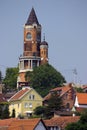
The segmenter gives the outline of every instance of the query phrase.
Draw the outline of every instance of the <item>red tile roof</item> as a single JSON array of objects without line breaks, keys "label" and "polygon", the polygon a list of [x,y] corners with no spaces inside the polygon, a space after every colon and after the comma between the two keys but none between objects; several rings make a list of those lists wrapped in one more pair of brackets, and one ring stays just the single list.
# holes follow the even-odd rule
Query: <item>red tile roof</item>
[{"label": "red tile roof", "polygon": [[2,127],[5,126],[3,127],[8,126],[7,129],[10,130],[16,130],[14,129],[19,130],[24,130],[22,129],[26,130],[30,129],[28,130],[34,130],[34,129],[40,121],[43,121],[39,118],[29,119],[17,119],[14,118],[10,119],[0,120],[0,127],[4,128]]},{"label": "red tile roof", "polygon": [[25,88],[19,91],[9,99],[9,101],[18,100],[22,98],[25,94],[29,92],[32,88]]},{"label": "red tile roof", "polygon": [[69,85],[66,85],[62,87],[58,87],[50,90],[49,94],[43,98],[45,99],[43,100],[47,100],[50,99],[51,95],[51,92],[58,91],[58,90],[61,91],[60,96],[64,95],[65,93],[71,89],[71,84],[67,84]]},{"label": "red tile roof", "polygon": [[3,126],[8,126],[13,122],[15,122],[13,121],[18,119],[15,118],[12,118],[8,119],[0,120],[0,127]]},{"label": "red tile roof", "polygon": [[9,125],[13,127],[16,126],[20,126],[22,125],[25,126],[23,125],[28,126],[26,125],[34,126],[42,119],[39,118],[35,118],[31,119],[21,119],[15,120]]},{"label": "red tile roof", "polygon": [[71,116],[62,116],[60,117],[56,117],[52,118],[49,120],[44,120],[44,121],[47,127],[48,126],[58,126],[63,129],[67,126],[67,124],[74,122],[76,122],[81,118],[78,116],[73,116],[75,117]]},{"label": "red tile roof", "polygon": [[85,104],[83,105],[87,104],[87,93],[77,93],[76,96],[77,94],[78,104]]}]

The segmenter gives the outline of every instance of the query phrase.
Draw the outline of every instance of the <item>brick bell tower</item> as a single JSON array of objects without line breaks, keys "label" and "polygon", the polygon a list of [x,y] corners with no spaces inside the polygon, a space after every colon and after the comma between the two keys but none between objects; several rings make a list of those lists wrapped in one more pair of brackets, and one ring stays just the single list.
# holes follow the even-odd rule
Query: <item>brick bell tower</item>
[{"label": "brick bell tower", "polygon": [[41,26],[38,21],[36,14],[34,10],[34,8],[32,8],[32,9],[27,20],[27,21],[24,26],[24,42],[23,55],[19,57],[19,74],[17,82],[17,87],[28,85],[28,84],[25,80],[25,73],[28,71],[33,71],[33,68],[36,67],[41,66],[39,65],[44,64],[48,62],[48,44],[45,40],[45,37],[44,40],[45,41],[41,42]]}]

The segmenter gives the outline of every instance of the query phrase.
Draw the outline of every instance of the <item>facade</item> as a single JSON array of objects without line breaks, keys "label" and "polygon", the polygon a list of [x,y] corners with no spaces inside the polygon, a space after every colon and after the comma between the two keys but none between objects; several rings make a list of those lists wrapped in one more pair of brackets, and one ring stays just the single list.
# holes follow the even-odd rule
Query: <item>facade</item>
[{"label": "facade", "polygon": [[14,110],[15,108],[15,113],[16,117],[21,116],[26,116],[27,117],[32,115],[34,109],[39,106],[42,106],[42,100],[43,100],[41,96],[32,88],[27,87],[29,88],[24,87],[26,88],[21,88],[23,89],[19,91],[9,99],[9,103],[10,103],[9,107],[10,115],[12,115],[13,108]]},{"label": "facade", "polygon": [[22,54],[19,58],[19,74],[17,82],[17,87],[21,86],[28,85],[28,84],[25,79],[25,73],[28,71],[33,71],[33,68],[36,67],[41,66],[39,65],[44,64],[48,62],[48,44],[45,40],[45,37],[44,39],[41,43],[41,30],[42,28],[38,21],[36,14],[34,10],[34,8],[32,8],[32,9],[27,20],[27,21],[24,26],[24,40],[23,55]]},{"label": "facade", "polygon": [[52,93],[57,92],[58,96],[61,97],[63,104],[63,110],[66,111],[71,111],[74,105],[75,97],[76,94],[74,93],[76,93],[73,87],[73,84],[71,83],[66,85],[65,85],[61,87],[53,88],[55,89],[50,90],[49,94],[45,97],[44,98],[44,102],[43,100],[44,104],[45,105],[46,105],[52,94]]},{"label": "facade", "polygon": [[75,106],[77,111],[84,111],[82,110],[87,109],[87,93],[76,93],[76,97],[74,106]]}]

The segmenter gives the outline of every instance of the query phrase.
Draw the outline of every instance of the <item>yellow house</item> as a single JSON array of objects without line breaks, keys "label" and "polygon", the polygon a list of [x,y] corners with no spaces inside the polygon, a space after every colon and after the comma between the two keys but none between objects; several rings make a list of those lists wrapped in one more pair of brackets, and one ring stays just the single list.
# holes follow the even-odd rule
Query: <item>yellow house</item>
[{"label": "yellow house", "polygon": [[9,99],[9,108],[10,114],[11,116],[14,108],[15,110],[15,116],[18,117],[19,115],[24,116],[31,116],[34,110],[37,106],[42,106],[42,100],[43,100],[41,96],[32,88],[28,87],[23,87],[25,88],[21,88],[23,89],[19,91]]}]

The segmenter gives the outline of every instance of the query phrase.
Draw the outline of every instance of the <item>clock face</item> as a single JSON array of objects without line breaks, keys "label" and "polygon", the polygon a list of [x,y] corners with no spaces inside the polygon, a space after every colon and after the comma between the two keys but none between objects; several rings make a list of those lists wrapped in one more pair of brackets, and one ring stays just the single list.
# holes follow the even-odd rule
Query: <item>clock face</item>
[{"label": "clock face", "polygon": [[31,39],[32,35],[31,37],[31,33],[27,33],[26,37],[27,39]]}]

